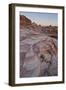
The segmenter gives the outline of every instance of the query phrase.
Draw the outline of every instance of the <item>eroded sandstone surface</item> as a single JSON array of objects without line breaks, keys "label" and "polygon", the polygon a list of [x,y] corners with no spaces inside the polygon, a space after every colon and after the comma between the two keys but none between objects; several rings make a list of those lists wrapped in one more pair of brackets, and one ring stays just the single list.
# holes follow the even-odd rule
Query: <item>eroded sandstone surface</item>
[{"label": "eroded sandstone surface", "polygon": [[[20,77],[36,77],[40,76],[38,77],[45,76],[57,76],[58,72],[58,55],[57,46],[58,48],[57,42],[58,44],[57,40],[57,36],[56,38],[49,36],[49,33],[47,32],[48,34],[42,32],[42,27],[37,25],[36,24],[31,22],[31,20],[27,19],[26,21],[26,17],[23,16],[24,20],[23,18],[24,22],[23,20],[21,25],[20,23],[21,27],[20,25]],[[55,34],[55,36],[57,32],[56,30]],[[55,30],[57,29],[55,26]],[[54,36],[54,31],[53,34]],[[20,18],[22,18],[21,16]],[[27,20],[27,24],[26,22]],[[28,22],[29,20],[29,24]]]}]

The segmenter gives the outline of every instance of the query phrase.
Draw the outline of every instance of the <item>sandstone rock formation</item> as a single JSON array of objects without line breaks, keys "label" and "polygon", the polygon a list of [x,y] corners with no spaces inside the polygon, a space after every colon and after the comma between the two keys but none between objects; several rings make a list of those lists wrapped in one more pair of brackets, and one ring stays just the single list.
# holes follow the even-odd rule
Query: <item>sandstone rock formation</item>
[{"label": "sandstone rock formation", "polygon": [[57,38],[52,38],[52,37],[47,35],[46,33],[42,33],[42,26],[38,26],[37,24],[33,23],[31,23],[33,22],[24,16],[20,16],[20,21],[21,19],[20,24],[20,77],[34,77],[49,76],[57,76],[58,74],[58,57],[57,53],[58,55],[57,46],[58,48],[57,42]]},{"label": "sandstone rock formation", "polygon": [[30,25],[31,25],[31,20],[26,17],[27,16],[21,15],[20,18],[20,29],[22,27],[26,27]]}]

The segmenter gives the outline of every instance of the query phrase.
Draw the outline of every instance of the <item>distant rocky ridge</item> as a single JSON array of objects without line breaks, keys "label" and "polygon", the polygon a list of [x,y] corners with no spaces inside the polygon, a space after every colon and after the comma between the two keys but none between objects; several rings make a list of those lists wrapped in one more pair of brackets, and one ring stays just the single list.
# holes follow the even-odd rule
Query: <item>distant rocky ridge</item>
[{"label": "distant rocky ridge", "polygon": [[57,26],[53,26],[49,25],[50,26],[44,26],[38,25],[34,22],[33,22],[25,16],[24,15],[20,15],[20,28],[23,29],[23,28],[26,29],[24,28],[32,30],[36,33],[44,33],[52,37],[57,38],[58,37],[57,32],[58,34],[58,27]]}]

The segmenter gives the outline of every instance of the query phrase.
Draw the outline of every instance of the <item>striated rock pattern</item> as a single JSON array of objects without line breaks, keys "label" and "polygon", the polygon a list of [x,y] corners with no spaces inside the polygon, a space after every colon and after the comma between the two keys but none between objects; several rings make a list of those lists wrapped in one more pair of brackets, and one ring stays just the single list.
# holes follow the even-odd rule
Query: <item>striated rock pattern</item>
[{"label": "striated rock pattern", "polygon": [[[57,43],[57,38],[52,38],[54,37],[49,36],[45,33],[42,33],[42,27],[37,25],[34,23],[31,25],[31,20],[27,19],[26,21],[26,17],[23,17],[23,19],[20,15],[20,20],[21,20],[25,20],[23,22],[21,21],[21,24],[19,24],[23,27],[20,28],[20,75],[21,79],[23,77],[34,77],[49,76],[57,76],[58,74],[58,50],[57,52],[58,48],[57,50],[58,44],[57,46],[58,41]],[[36,28],[41,27],[38,29]],[[26,27],[28,26],[29,28]]]},{"label": "striated rock pattern", "polygon": [[26,17],[23,15],[21,15],[20,18],[20,29],[22,27],[26,27],[30,25],[31,25],[31,20]]}]

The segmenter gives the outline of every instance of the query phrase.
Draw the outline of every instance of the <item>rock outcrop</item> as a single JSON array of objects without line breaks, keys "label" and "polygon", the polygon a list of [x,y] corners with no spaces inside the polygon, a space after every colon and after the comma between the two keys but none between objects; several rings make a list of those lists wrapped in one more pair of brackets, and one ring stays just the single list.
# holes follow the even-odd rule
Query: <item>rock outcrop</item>
[{"label": "rock outcrop", "polygon": [[[41,25],[38,25],[34,23],[33,24],[31,20],[24,16],[20,16],[20,21],[21,19],[20,24],[20,75],[21,79],[23,77],[34,77],[49,76],[57,76],[58,74],[58,58],[57,53],[58,55],[57,46],[58,48],[57,38],[54,38],[48,35],[41,30],[43,30]],[[49,29],[48,31],[53,31],[52,30],[50,26],[50,30],[48,26],[48,30]],[[45,31],[45,28],[44,29]],[[48,33],[49,35],[49,32]]]},{"label": "rock outcrop", "polygon": [[21,15],[20,16],[20,28],[29,26],[30,24],[31,26],[31,20],[26,17],[27,16]]},{"label": "rock outcrop", "polygon": [[20,15],[20,27],[21,31],[23,29],[28,29],[35,33],[42,33],[46,34],[51,37],[56,38],[58,38],[58,27],[57,26],[53,26],[49,25],[50,26],[44,26],[38,25],[34,22],[33,22],[25,16],[24,15]]}]

